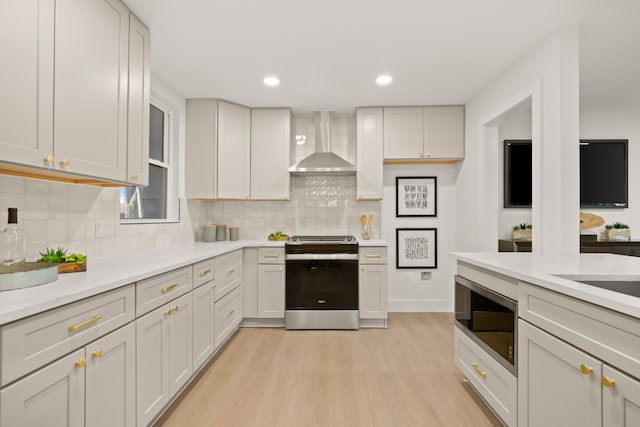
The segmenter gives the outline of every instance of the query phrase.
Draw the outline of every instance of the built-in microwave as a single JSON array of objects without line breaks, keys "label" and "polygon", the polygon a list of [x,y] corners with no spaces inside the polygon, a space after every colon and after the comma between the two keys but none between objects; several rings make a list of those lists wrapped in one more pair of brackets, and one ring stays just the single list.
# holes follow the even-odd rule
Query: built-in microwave
[{"label": "built-in microwave", "polygon": [[517,376],[517,302],[460,276],[455,276],[455,325],[491,356],[515,376]]}]

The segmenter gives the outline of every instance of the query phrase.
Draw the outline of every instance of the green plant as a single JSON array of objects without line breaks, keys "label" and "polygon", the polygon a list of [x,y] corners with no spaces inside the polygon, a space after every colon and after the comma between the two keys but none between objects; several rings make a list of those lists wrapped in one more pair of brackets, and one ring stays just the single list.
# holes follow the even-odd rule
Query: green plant
[{"label": "green plant", "polygon": [[521,223],[514,226],[513,225],[513,230],[521,230],[532,229],[532,224],[522,223]]},{"label": "green plant", "polygon": [[64,262],[67,251],[59,246],[57,249],[47,248],[46,252],[40,252],[41,258],[36,261],[41,262],[60,263]]},{"label": "green plant", "polygon": [[44,252],[40,252],[41,258],[36,261],[39,262],[59,263],[68,262],[73,262],[78,264],[82,264],[86,262],[87,258],[84,254],[78,253],[67,253],[68,251],[60,247],[56,249],[49,248]]},{"label": "green plant", "polygon": [[609,230],[614,229],[628,229],[629,227],[628,225],[620,222],[614,222],[613,224],[609,224],[605,225],[605,229]]},{"label": "green plant", "polygon": [[270,234],[271,237],[280,237],[284,235],[286,235],[281,231],[277,231],[275,232]]}]

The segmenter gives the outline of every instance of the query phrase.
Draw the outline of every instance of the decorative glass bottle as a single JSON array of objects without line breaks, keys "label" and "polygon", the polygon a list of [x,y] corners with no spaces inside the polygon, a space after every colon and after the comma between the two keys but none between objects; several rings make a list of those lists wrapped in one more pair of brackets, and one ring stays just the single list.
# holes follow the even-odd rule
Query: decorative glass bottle
[{"label": "decorative glass bottle", "polygon": [[3,263],[7,265],[25,261],[26,245],[26,241],[24,232],[18,224],[18,219],[17,208],[8,208],[8,222],[7,226],[0,235],[0,254]]}]

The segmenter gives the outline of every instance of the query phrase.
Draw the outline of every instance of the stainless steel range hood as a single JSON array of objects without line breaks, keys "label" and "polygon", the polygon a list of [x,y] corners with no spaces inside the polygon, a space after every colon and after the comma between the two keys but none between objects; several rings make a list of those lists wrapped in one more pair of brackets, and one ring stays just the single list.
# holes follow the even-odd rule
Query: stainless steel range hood
[{"label": "stainless steel range hood", "polygon": [[330,111],[317,111],[315,117],[315,152],[299,161],[296,165],[289,167],[289,172],[295,175],[300,174],[321,174],[344,175],[354,175],[356,172],[356,167],[331,151],[331,134]]}]

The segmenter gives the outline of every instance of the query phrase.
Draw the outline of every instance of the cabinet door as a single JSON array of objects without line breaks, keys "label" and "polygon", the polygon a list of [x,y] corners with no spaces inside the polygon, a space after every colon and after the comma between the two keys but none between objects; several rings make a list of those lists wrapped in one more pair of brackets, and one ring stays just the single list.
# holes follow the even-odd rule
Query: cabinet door
[{"label": "cabinet door", "polygon": [[185,193],[187,198],[194,198],[213,199],[217,197],[217,121],[218,101],[209,99],[187,99],[186,104],[185,150]]},{"label": "cabinet door", "polygon": [[242,320],[243,316],[242,311],[242,286],[239,286],[224,297],[215,303],[215,345],[216,349],[220,347],[233,332]]},{"label": "cabinet door", "polygon": [[436,159],[460,159],[464,157],[464,107],[460,106],[447,106],[443,107],[424,107],[424,140],[425,150],[424,157]]},{"label": "cabinet door", "polygon": [[359,317],[363,319],[368,319],[372,318],[377,319],[387,319],[387,266],[378,264],[361,265],[359,277]]},{"label": "cabinet door", "polygon": [[2,61],[0,68],[0,149],[4,161],[43,167],[47,167],[46,157],[53,154],[53,107],[54,1],[23,0],[21,1],[3,1],[0,7],[0,57]]},{"label": "cabinet door", "polygon": [[85,369],[76,365],[76,362],[84,359],[84,348],[72,353],[0,391],[0,425],[5,426],[46,427],[84,427],[85,387]]},{"label": "cabinet door", "polygon": [[259,265],[258,282],[258,317],[263,318],[284,318],[285,296],[285,278],[284,265]]},{"label": "cabinet door", "polygon": [[119,426],[128,427],[135,427],[136,423],[135,404],[136,399],[135,392],[136,388],[135,377],[135,325],[131,323],[92,343],[86,347],[86,422],[86,426],[105,427]]},{"label": "cabinet door", "polygon": [[288,200],[290,191],[290,175],[288,171],[291,147],[291,111],[287,109],[252,109],[251,117],[251,198],[262,200]]},{"label": "cabinet door", "polygon": [[[640,426],[640,381],[604,364],[602,381],[603,387],[603,427],[623,427]],[[611,380],[614,381],[612,385]]]},{"label": "cabinet door", "polygon": [[55,168],[66,171],[109,179],[124,181],[126,176],[128,48],[129,28],[129,11],[119,0],[57,0],[55,6],[55,55],[54,144]]},{"label": "cabinet door", "polygon": [[136,320],[136,369],[137,401],[137,426],[144,426],[148,424],[170,399],[168,370],[169,366],[169,351],[168,318],[171,314],[171,310],[167,304]]},{"label": "cabinet door", "polygon": [[149,181],[148,175],[149,139],[150,77],[150,32],[135,16],[131,15],[129,31],[129,63],[128,86],[128,123],[127,146],[127,181],[136,185],[148,185]]},{"label": "cabinet door", "polygon": [[375,200],[383,199],[383,112],[382,108],[359,108],[356,112],[357,169],[357,200],[363,200],[368,199]]},{"label": "cabinet door", "polygon": [[185,385],[193,372],[192,347],[192,294],[188,293],[170,303],[171,314],[169,318],[168,332],[169,340],[169,383],[170,396],[172,396]]},{"label": "cabinet door", "polygon": [[248,199],[250,194],[250,122],[251,112],[249,108],[238,105],[220,101],[218,106],[218,198],[229,199]]},{"label": "cabinet door", "polygon": [[214,322],[215,318],[214,305],[214,284],[206,284],[197,288],[192,292],[193,304],[193,370],[195,371],[206,362],[213,353],[214,349]]},{"label": "cabinet door", "polygon": [[518,324],[518,427],[574,426],[589,427],[601,426],[602,421],[601,382],[602,364],[596,359],[561,341],[524,321],[520,320]]},{"label": "cabinet door", "polygon": [[424,156],[423,141],[424,137],[423,124],[423,109],[420,107],[407,108],[395,107],[393,108],[384,108],[384,159],[416,159]]}]

